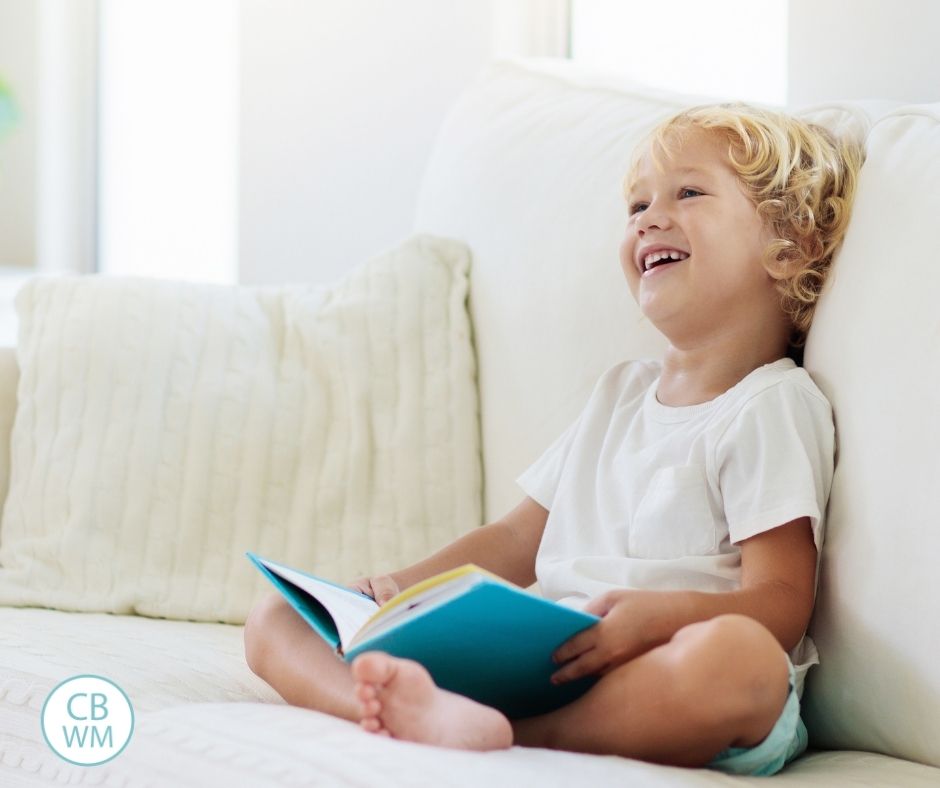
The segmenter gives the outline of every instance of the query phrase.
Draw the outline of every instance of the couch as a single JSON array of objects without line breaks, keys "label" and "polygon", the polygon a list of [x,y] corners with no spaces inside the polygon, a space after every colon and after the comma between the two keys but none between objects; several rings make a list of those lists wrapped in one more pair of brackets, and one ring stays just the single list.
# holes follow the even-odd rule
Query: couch
[{"label": "couch", "polygon": [[[867,154],[853,217],[806,345],[804,365],[833,404],[839,443],[816,606],[810,630],[822,660],[808,675],[802,712],[810,733],[810,751],[774,779],[784,786],[940,786],[940,533],[938,470],[940,363],[940,266],[935,246],[940,203],[940,104],[905,106],[872,99],[789,109],[865,142]],[[427,520],[446,517],[460,529],[495,520],[517,504],[522,494],[513,481],[576,416],[599,373],[622,358],[658,357],[664,342],[634,306],[619,268],[617,250],[625,213],[619,188],[632,146],[658,119],[709,97],[670,94],[555,60],[506,60],[493,63],[457,102],[440,132],[424,177],[413,229],[424,238],[454,239],[469,249],[468,291],[456,294],[471,326],[470,336],[454,320],[474,355],[433,396],[458,397],[456,384],[472,387],[473,400],[444,410],[470,434],[447,433],[441,444],[471,447],[473,461],[436,461],[445,474],[469,480],[459,494],[473,500],[456,512],[424,506]],[[113,786],[460,785],[756,785],[762,780],[652,765],[625,759],[521,748],[483,754],[444,750],[367,735],[350,723],[287,705],[246,667],[242,639],[243,603],[212,620],[212,596],[191,620],[171,606],[106,598],[90,603],[21,593],[0,609],[0,785],[92,784]],[[86,672],[104,675],[118,683],[134,704],[135,728],[127,748],[107,764],[83,767],[59,759],[45,742],[38,721],[46,698],[59,681]],[[0,444],[0,496],[6,496],[22,454],[11,434],[30,435],[17,418],[31,392],[19,378],[24,349],[0,351]],[[393,545],[408,543],[407,524],[385,532],[394,561],[406,556]],[[0,557],[16,537],[9,501],[0,533]],[[419,552],[453,536],[448,531],[410,546]],[[364,570],[379,568],[389,552],[377,548]],[[334,571],[354,571],[339,550]],[[273,541],[285,561],[299,554]],[[231,546],[236,552],[259,547],[247,540]],[[367,524],[377,509],[353,513]],[[265,590],[254,584],[247,604]],[[348,474],[372,461],[362,456]]]}]

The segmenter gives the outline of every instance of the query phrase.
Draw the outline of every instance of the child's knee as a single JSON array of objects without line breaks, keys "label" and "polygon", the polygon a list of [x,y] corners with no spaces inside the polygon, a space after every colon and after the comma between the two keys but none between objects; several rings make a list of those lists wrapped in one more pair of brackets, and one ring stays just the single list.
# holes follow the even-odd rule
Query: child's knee
[{"label": "child's knee", "polygon": [[279,593],[267,593],[251,610],[245,623],[244,632],[244,644],[246,660],[249,667],[253,672],[259,675],[263,668],[265,657],[269,649],[268,644],[272,630],[283,615],[283,607],[288,604]]},{"label": "child's knee", "polygon": [[673,638],[676,676],[690,702],[708,713],[729,719],[744,718],[782,707],[788,690],[789,673],[786,655],[774,636],[760,623],[748,617],[737,615],[725,615],[686,627]]}]

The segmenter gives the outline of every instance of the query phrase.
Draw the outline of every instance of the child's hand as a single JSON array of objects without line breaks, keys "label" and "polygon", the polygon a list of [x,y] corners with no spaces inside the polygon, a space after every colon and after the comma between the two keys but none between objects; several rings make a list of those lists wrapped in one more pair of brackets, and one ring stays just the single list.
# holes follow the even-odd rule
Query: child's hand
[{"label": "child's hand", "polygon": [[652,648],[658,642],[651,638],[659,606],[655,603],[663,599],[654,592],[623,590],[609,592],[590,601],[584,608],[585,612],[601,616],[601,621],[571,638],[554,652],[553,661],[564,666],[553,674],[552,682],[558,684],[593,674],[604,674]]},{"label": "child's hand", "polygon": [[372,597],[376,602],[380,606],[386,603],[400,591],[398,584],[391,575],[380,575],[376,576],[359,578],[349,586],[368,596]]}]

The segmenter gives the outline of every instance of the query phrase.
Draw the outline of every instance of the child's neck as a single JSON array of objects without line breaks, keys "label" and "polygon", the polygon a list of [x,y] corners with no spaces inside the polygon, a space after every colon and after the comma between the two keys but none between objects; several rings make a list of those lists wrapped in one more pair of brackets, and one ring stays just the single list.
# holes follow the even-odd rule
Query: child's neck
[{"label": "child's neck", "polygon": [[664,405],[678,407],[700,404],[716,398],[731,388],[755,369],[785,357],[788,345],[786,340],[768,340],[755,345],[745,345],[719,342],[683,348],[678,348],[671,343],[667,348],[664,359],[662,373],[657,390],[657,399]]}]

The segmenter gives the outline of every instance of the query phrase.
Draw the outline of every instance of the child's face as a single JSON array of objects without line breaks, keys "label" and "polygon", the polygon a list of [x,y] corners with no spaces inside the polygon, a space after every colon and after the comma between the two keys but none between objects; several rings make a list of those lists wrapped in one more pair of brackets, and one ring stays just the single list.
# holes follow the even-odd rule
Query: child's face
[{"label": "child's face", "polygon": [[[632,293],[644,313],[668,338],[703,337],[715,330],[760,330],[764,320],[778,320],[782,312],[774,283],[761,263],[762,252],[772,237],[727,159],[726,145],[710,133],[699,130],[689,133],[683,145],[670,156],[659,155],[664,170],[660,173],[647,150],[640,160],[628,197],[629,218],[620,251],[621,263]],[[687,258],[646,269],[645,257],[658,246],[684,252]]]}]

